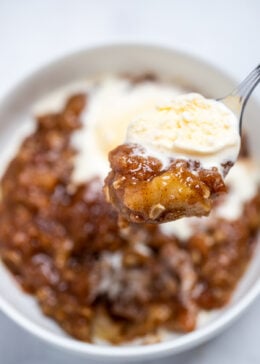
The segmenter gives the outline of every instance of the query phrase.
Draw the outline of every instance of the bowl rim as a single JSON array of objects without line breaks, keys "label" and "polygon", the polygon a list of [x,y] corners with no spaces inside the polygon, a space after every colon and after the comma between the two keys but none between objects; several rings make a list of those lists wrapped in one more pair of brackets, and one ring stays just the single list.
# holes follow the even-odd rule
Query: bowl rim
[{"label": "bowl rim", "polygon": [[[175,354],[198,345],[210,339],[234,321],[255,299],[260,293],[260,277],[256,282],[240,300],[230,309],[223,312],[218,319],[213,321],[206,326],[179,337],[175,342],[171,340],[143,346],[103,346],[79,341],[73,338],[60,336],[38,325],[26,317],[10,304],[0,295],[0,309],[15,322],[29,332],[39,338],[62,349],[79,354],[87,355],[96,359],[127,359],[131,360],[140,359],[146,359],[150,357],[166,356],[170,354]],[[10,89],[1,99],[0,108],[21,88],[25,86],[50,68],[57,66],[61,62],[80,57],[85,53],[96,52],[100,50],[106,50],[111,51],[116,48],[125,49],[145,49],[157,52],[162,52],[184,58],[189,61],[202,65],[231,82],[235,81],[220,68],[205,60],[191,53],[168,46],[146,42],[144,43],[124,42],[122,43],[108,43],[84,48],[58,57],[35,70],[26,76]]]}]

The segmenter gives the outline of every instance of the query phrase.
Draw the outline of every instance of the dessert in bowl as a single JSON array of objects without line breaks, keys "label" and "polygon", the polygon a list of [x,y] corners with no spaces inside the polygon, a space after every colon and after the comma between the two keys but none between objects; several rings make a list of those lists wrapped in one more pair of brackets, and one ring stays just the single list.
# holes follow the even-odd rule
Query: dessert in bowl
[{"label": "dessert in bowl", "polygon": [[[132,117],[150,105],[187,91],[199,91],[212,97],[217,93],[223,94],[232,84],[227,78],[208,66],[187,56],[158,48],[137,46],[114,46],[87,51],[61,60],[41,71],[10,95],[2,109],[1,119],[11,121],[2,125],[3,136],[10,135],[5,145],[6,164],[3,170],[0,239],[3,282],[0,286],[2,307],[25,326],[38,335],[65,348],[97,357],[139,358],[176,352],[208,338],[246,306],[258,291],[257,274],[257,233],[259,225],[258,171],[253,159],[249,155],[244,142],[240,160],[230,173],[227,180],[229,194],[217,202],[212,215],[202,219],[184,219],[159,226],[133,224],[122,229],[117,225],[118,214],[106,201],[102,191],[103,181],[109,169],[107,158],[108,152],[123,142],[126,128]],[[9,269],[23,288],[35,297],[30,298],[21,292],[4,267]],[[23,131],[18,121],[26,118],[31,120],[31,130]],[[203,86],[198,75],[199,70],[208,76],[208,82]],[[80,341],[71,338],[56,326],[55,321],[70,335]],[[36,299],[46,317],[39,312]],[[206,89],[209,81],[215,85]],[[250,148],[252,139],[248,129]],[[16,144],[16,150],[7,150]],[[32,114],[37,115],[34,123]],[[246,276],[240,281],[247,268]]]}]

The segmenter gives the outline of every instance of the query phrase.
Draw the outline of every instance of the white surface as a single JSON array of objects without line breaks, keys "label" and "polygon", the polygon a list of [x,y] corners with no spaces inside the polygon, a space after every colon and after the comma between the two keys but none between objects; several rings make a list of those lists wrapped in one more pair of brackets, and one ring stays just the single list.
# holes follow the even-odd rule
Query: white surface
[{"label": "white surface", "polygon": [[[258,45],[260,1],[228,1],[220,0],[215,3],[200,0],[194,1],[137,0],[125,1],[120,0],[88,1],[53,1],[48,0],[36,1],[0,1],[0,45],[1,49],[0,66],[0,97],[21,78],[50,59],[76,49],[90,45],[112,41],[135,40],[157,42],[174,46],[195,53],[219,65],[237,78],[245,76],[248,71],[259,62],[260,50]],[[258,363],[260,359],[260,352],[257,338],[260,334],[260,330],[256,324],[260,311],[256,303],[235,326],[209,344],[185,354],[161,362],[168,363],[193,363],[208,364],[236,362],[237,363]],[[60,363],[84,363],[66,354],[65,356],[22,331],[0,315],[0,342],[1,364],[26,363]]]}]

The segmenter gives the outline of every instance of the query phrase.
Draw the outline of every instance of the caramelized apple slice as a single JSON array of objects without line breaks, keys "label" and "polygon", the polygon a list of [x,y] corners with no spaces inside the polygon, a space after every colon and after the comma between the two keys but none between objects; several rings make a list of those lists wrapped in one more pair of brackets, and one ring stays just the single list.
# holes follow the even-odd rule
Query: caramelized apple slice
[{"label": "caramelized apple slice", "polygon": [[178,219],[187,216],[207,216],[212,208],[213,201],[217,195],[226,191],[224,182],[216,167],[208,170],[201,168],[200,163],[181,159],[172,160],[165,169],[159,160],[150,156],[146,156],[142,151],[141,147],[136,145],[124,144],[110,152],[109,157],[111,167],[111,171],[105,181],[105,191],[108,201],[112,203],[122,217],[129,221],[137,223],[161,223]]}]

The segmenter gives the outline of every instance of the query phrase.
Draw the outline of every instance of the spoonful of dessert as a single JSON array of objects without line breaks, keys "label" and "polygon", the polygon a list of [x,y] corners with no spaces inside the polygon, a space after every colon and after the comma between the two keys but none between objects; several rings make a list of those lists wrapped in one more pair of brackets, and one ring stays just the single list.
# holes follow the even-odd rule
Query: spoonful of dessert
[{"label": "spoonful of dessert", "polygon": [[120,145],[109,153],[109,158],[111,170],[106,178],[104,190],[108,201],[118,210],[121,221],[128,221],[136,223],[161,223],[191,216],[206,216],[210,213],[214,200],[221,194],[227,192],[224,179],[230,169],[236,161],[240,148],[240,136],[244,109],[251,93],[260,81],[260,64],[247,77],[242,83],[227,96],[218,100],[208,99],[197,93],[193,93],[181,95],[168,102],[148,110],[134,118],[128,126],[125,143]]}]

